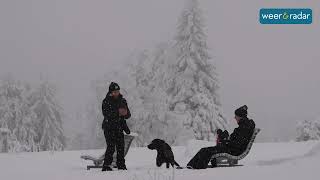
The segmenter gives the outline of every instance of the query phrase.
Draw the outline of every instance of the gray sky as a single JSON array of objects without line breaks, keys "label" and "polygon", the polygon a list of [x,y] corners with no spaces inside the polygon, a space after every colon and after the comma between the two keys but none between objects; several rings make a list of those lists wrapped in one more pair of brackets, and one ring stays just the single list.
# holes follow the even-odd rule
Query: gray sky
[{"label": "gray sky", "polygon": [[[320,58],[319,50],[320,40],[320,13],[319,0],[300,0],[264,1],[260,0],[232,1],[222,1],[202,0],[201,4],[206,20],[209,44],[220,74],[222,103],[226,114],[231,118],[235,108],[243,104],[248,104],[250,115],[255,119],[257,126],[263,129],[259,140],[269,140],[275,137],[286,139],[294,135],[294,130],[297,120],[312,119],[320,115],[320,80],[319,76]],[[134,0],[109,0],[105,1],[97,0],[0,0],[0,75],[10,73],[20,80],[37,81],[41,73],[59,85],[61,100],[69,114],[73,113],[80,105],[84,104],[89,92],[89,85],[90,81],[98,78],[133,51],[153,46],[159,42],[169,40],[174,36],[177,19],[184,5],[184,0]],[[268,7],[304,7],[313,9],[313,25],[260,25],[258,18],[259,9]]]}]

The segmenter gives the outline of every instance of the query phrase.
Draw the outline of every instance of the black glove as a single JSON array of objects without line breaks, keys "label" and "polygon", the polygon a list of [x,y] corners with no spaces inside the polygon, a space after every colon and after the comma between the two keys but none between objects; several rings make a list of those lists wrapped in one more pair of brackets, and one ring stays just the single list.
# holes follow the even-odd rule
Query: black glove
[{"label": "black glove", "polygon": [[221,131],[223,130],[219,129],[217,131],[218,138],[219,136],[220,141],[224,141],[228,139],[229,138],[229,134],[227,130]]}]

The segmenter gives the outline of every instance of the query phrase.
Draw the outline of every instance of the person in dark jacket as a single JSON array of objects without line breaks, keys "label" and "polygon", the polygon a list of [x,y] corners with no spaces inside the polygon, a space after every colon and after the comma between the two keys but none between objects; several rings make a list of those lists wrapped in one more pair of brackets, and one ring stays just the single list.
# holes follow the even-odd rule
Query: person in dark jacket
[{"label": "person in dark jacket", "polygon": [[111,82],[109,87],[109,91],[106,96],[102,103],[102,111],[104,118],[102,125],[104,131],[104,135],[106,140],[107,147],[104,160],[102,171],[111,171],[112,169],[110,166],[113,160],[113,155],[116,148],[117,154],[117,162],[116,162],[118,169],[125,170],[127,169],[125,164],[124,153],[124,136],[123,132],[125,129],[126,133],[131,133],[126,123],[126,119],[130,119],[131,115],[130,111],[127,105],[126,99],[120,94],[120,87],[117,83]]},{"label": "person in dark jacket", "polygon": [[234,129],[233,133],[229,136],[228,130],[223,131],[220,129],[217,130],[218,137],[217,140],[217,145],[213,147],[202,148],[192,159],[188,162],[187,167],[193,169],[203,169],[207,168],[207,166],[212,156],[213,155],[219,153],[228,153],[235,156],[239,155],[244,152],[253,134],[255,128],[255,124],[253,120],[247,118],[247,111],[248,107],[245,105],[235,110],[235,119],[239,126]]}]

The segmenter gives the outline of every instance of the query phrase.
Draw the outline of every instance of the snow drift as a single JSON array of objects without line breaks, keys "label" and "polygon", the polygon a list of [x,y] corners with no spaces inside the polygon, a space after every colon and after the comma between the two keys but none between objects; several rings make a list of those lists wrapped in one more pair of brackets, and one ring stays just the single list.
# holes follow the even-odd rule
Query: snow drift
[{"label": "snow drift", "polygon": [[[185,169],[181,170],[165,169],[165,167],[157,168],[155,164],[156,152],[148,150],[147,148],[131,148],[126,158],[128,171],[101,172],[99,169],[86,170],[86,166],[90,162],[80,159],[80,155],[86,154],[99,155],[105,151],[103,149],[99,150],[74,151],[56,152],[22,153],[16,153],[0,154],[0,169],[1,167],[0,179],[10,179],[14,180],[27,179],[41,179],[52,180],[59,179],[78,180],[85,179],[100,180],[98,179],[129,180],[141,180],[188,179],[200,179],[204,180],[221,179],[235,179],[239,178],[244,179],[289,179],[293,180],[297,179],[314,179],[316,170],[318,170],[318,162],[320,159],[320,142],[316,141],[309,141],[307,142],[273,143],[255,143],[250,153],[245,159],[240,161],[241,167],[211,168],[203,170],[193,170]],[[187,146],[183,146],[173,147],[176,159],[181,165],[185,165],[190,159],[188,152],[197,151],[194,147],[207,146],[207,142],[196,141],[194,144],[190,141]]]}]

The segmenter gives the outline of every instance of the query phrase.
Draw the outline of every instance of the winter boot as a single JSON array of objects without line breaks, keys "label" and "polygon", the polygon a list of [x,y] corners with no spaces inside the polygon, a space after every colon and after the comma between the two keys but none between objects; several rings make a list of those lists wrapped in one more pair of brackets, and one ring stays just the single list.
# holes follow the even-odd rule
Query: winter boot
[{"label": "winter boot", "polygon": [[215,158],[210,161],[212,166],[213,167],[217,167],[218,166],[217,161],[217,159]]},{"label": "winter boot", "polygon": [[119,170],[127,170],[126,165],[121,165],[123,166],[119,166],[118,169]]},{"label": "winter boot", "polygon": [[112,168],[109,166],[103,166],[102,169],[102,171],[112,171]]}]

